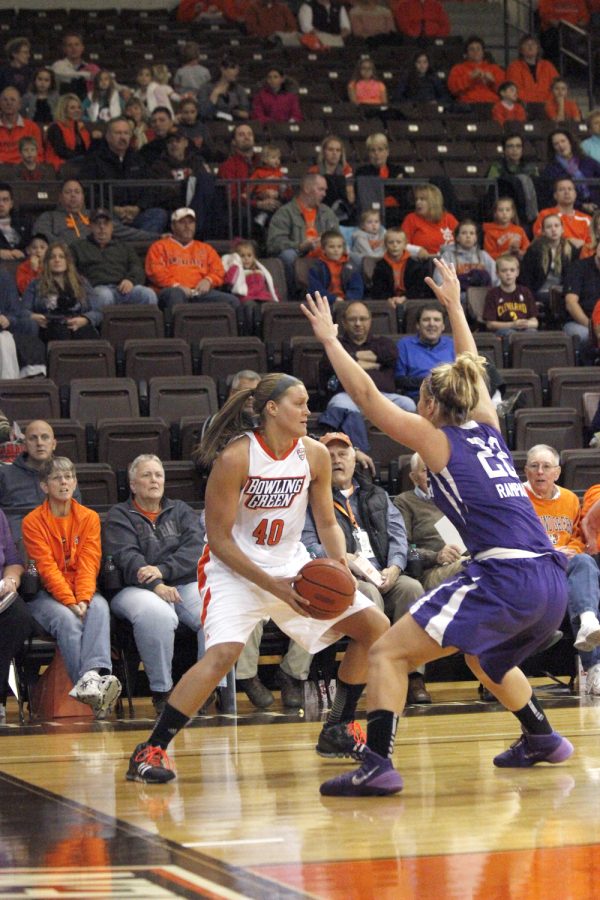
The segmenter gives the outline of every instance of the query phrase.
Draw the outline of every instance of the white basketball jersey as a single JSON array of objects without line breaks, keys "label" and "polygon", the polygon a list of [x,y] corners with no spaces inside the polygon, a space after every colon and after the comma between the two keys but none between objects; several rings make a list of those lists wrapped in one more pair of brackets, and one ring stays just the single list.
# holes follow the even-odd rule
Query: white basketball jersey
[{"label": "white basketball jersey", "polygon": [[298,439],[283,459],[276,459],[259,434],[249,433],[249,471],[248,478],[241,492],[238,510],[232,533],[236,543],[252,561],[264,568],[278,567],[289,564],[293,571],[294,558],[298,557],[304,563],[306,554],[300,539],[304,525],[308,501],[308,490],[310,482],[310,469],[302,439]]}]

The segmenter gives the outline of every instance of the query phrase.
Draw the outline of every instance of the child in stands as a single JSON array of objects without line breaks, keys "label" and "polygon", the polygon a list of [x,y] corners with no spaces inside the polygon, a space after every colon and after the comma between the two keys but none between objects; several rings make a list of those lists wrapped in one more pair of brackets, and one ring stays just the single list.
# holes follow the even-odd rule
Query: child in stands
[{"label": "child in stands", "polygon": [[42,264],[48,248],[48,241],[44,234],[34,234],[26,247],[26,259],[19,264],[15,274],[18,291],[22,295],[30,283],[34,280],[39,277]]},{"label": "child in stands", "polygon": [[385,235],[384,244],[385,251],[383,257],[377,262],[373,274],[371,293],[374,299],[386,299],[393,308],[406,302],[405,280],[406,269],[413,262],[407,250],[407,238],[405,232],[397,226],[388,229]]},{"label": "child in stands", "polygon": [[494,120],[503,126],[506,122],[517,121],[523,122],[527,120],[526,111],[519,99],[517,85],[511,81],[505,81],[499,86],[498,91],[500,99],[492,106],[491,115]]},{"label": "child in stands", "polygon": [[[453,265],[461,286],[461,302],[466,305],[466,292],[469,287],[493,285],[497,286],[499,282],[495,267],[494,261],[489,254],[478,246],[478,233],[477,224],[471,219],[465,218],[459,224],[455,232],[455,243],[443,249],[441,259],[448,265]],[[441,270],[436,268],[433,278],[441,278]]]},{"label": "child in stands", "polygon": [[257,304],[265,302],[279,302],[280,298],[277,293],[271,273],[257,258],[257,247],[254,241],[248,240],[243,240],[235,244],[233,252],[222,257],[222,261],[225,272],[225,283],[234,295],[241,301],[246,325],[246,334],[254,333],[253,329]]},{"label": "child in stands", "polygon": [[[253,219],[261,228],[266,228],[273,213],[280,207],[282,203],[290,199],[291,194],[286,175],[283,170],[281,160],[281,151],[276,145],[266,144],[260,153],[259,164],[251,174],[250,179],[256,183],[250,186],[250,192],[252,203],[256,205],[260,202],[260,210]],[[270,179],[273,183],[257,183],[266,179]]]},{"label": "child in stands", "polygon": [[484,241],[484,249],[494,260],[506,253],[512,253],[522,258],[530,243],[529,239],[519,223],[517,210],[513,199],[509,197],[500,197],[493,205],[493,221],[483,223]]},{"label": "child in stands", "polygon": [[321,237],[321,246],[317,259],[310,268],[308,277],[310,293],[317,291],[333,306],[346,301],[363,299],[364,293],[364,283],[360,272],[348,255],[344,238],[338,231],[330,230],[323,233]]},{"label": "child in stands", "polygon": [[577,103],[568,97],[568,84],[565,79],[560,77],[553,80],[551,90],[552,95],[545,104],[544,108],[546,116],[554,122],[561,123],[568,120],[581,121],[581,112]]},{"label": "child in stands", "polygon": [[376,209],[370,209],[364,211],[361,215],[359,221],[359,226],[352,234],[350,251],[362,257],[367,257],[382,258],[385,252],[385,247],[384,240],[386,231],[381,222],[380,212]]},{"label": "child in stands", "polygon": [[348,85],[348,95],[351,102],[360,105],[374,105],[379,106],[387,104],[387,90],[384,82],[378,79],[373,61],[367,57],[359,60],[351,80]]},{"label": "child in stands", "polygon": [[528,288],[518,284],[518,279],[520,268],[519,260],[516,255],[506,253],[498,258],[496,262],[496,269],[500,285],[489,290],[486,296],[483,314],[483,318],[489,331],[501,334],[507,334],[514,331],[537,330],[538,324],[536,302],[532,293]]}]

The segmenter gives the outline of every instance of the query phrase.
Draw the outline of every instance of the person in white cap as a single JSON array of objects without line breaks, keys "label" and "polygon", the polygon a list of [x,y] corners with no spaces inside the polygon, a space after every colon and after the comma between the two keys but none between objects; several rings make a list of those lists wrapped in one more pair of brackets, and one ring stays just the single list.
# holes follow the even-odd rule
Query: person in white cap
[{"label": "person in white cap", "polygon": [[219,289],[223,284],[225,273],[219,254],[208,244],[194,239],[197,218],[193,209],[185,207],[174,211],[171,217],[171,235],[161,238],[150,246],[146,256],[146,273],[149,281],[158,292],[159,305],[167,311],[177,304],[189,302],[225,302],[236,309],[241,304],[236,296]]}]

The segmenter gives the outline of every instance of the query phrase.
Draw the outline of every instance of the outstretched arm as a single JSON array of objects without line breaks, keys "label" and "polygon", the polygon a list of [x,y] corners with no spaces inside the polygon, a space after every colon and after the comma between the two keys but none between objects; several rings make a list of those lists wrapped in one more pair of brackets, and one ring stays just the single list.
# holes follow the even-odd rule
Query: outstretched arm
[{"label": "outstretched arm", "polygon": [[316,337],[320,340],[331,363],[344,388],[371,422],[394,439],[416,450],[433,471],[440,471],[447,463],[449,453],[447,437],[426,419],[421,416],[401,410],[381,394],[368,374],[346,351],[337,338],[338,326],[333,322],[329,304],[317,291],[313,296],[307,294],[302,309],[311,324]]},{"label": "outstretched arm", "polygon": [[[436,258],[434,262],[438,277],[442,279],[440,284],[435,283],[432,278],[426,277],[425,281],[448,312],[456,354],[467,352],[478,355],[478,350],[472,333],[467,321],[460,299],[460,284],[453,265]],[[472,417],[475,421],[489,424],[499,430],[498,415],[489,394],[488,388],[484,378],[479,378],[479,402],[476,408],[472,413]]]}]

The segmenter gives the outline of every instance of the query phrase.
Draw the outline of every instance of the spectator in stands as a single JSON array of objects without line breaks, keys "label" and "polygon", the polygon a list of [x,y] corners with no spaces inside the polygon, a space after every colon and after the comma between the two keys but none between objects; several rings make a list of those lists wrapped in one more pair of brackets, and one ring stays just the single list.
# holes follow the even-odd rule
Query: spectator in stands
[{"label": "spectator in stands", "polygon": [[101,297],[92,288],[88,280],[77,272],[71,250],[66,244],[54,243],[48,249],[43,261],[39,278],[31,282],[23,296],[23,308],[29,312],[32,320],[38,325],[40,339],[45,343],[54,340],[68,340],[97,339],[100,335],[98,329],[102,316],[101,310],[102,306]]},{"label": "spectator in stands", "polygon": [[[52,427],[47,421],[35,419],[29,422],[24,429],[25,446],[23,452],[15,458],[11,465],[0,466],[0,506],[7,516],[14,540],[19,543],[21,536],[21,521],[24,514],[22,510],[30,511],[43,502],[45,495],[40,484],[39,474],[42,464],[52,459],[57,443]],[[74,494],[75,499],[81,500],[80,490],[76,487]]]},{"label": "spectator in stands", "polygon": [[595,305],[600,295],[600,245],[598,245],[594,256],[574,262],[569,268],[563,284],[565,305],[569,319],[563,327],[565,333],[578,338],[583,349],[583,353],[587,353],[590,337],[590,319]]},{"label": "spectator in stands", "polygon": [[221,8],[222,3],[218,0],[215,3],[210,0],[180,0],[177,9],[177,20],[181,22],[196,22],[206,24],[216,24],[223,23],[224,19]]},{"label": "spectator in stands", "polygon": [[589,21],[589,12],[585,0],[539,0],[537,9],[540,22],[540,41],[545,54],[553,63],[558,64],[559,30],[559,21],[563,19],[572,24],[585,27]]},{"label": "spectator in stands", "polygon": [[268,70],[263,84],[259,91],[254,95],[252,102],[252,118],[264,123],[269,122],[299,122],[303,120],[303,115],[301,110],[297,91],[290,79],[286,77],[282,69],[276,66],[271,66]]},{"label": "spectator in stands", "polygon": [[600,209],[596,209],[593,214],[590,225],[590,236],[589,240],[582,248],[579,258],[584,259],[588,257],[593,256],[600,240]]},{"label": "spectator in stands", "polygon": [[527,114],[520,100],[516,83],[511,81],[504,81],[498,87],[499,100],[493,106],[491,112],[492,119],[502,126],[509,122],[523,122],[527,120]]},{"label": "spectator in stands", "polygon": [[[88,94],[83,103],[83,117],[86,122],[93,123],[108,123],[111,119],[121,116],[124,104],[113,75],[109,70],[102,69],[94,76],[92,89]],[[103,136],[102,128],[92,129],[92,136],[98,139]]]},{"label": "spectator in stands", "polygon": [[353,74],[348,86],[348,96],[350,101],[356,105],[375,106],[382,106],[388,104],[387,89],[385,83],[378,78],[373,61],[368,57],[361,57],[356,65]]},{"label": "spectator in stands", "polygon": [[234,295],[218,289],[224,284],[225,271],[217,252],[208,244],[194,239],[196,227],[196,215],[191,208],[181,208],[173,212],[171,219],[172,235],[161,238],[151,245],[146,256],[146,273],[149,280],[159,293],[159,303],[162,308],[169,311],[177,304],[192,302],[224,302],[235,308],[239,308],[239,300]]},{"label": "spectator in stands", "polygon": [[551,87],[551,95],[547,100],[544,107],[545,114],[548,118],[557,123],[563,123],[569,120],[576,121],[581,121],[581,112],[576,102],[568,97],[568,84],[565,79],[558,77],[553,80]]},{"label": "spectator in stands", "polygon": [[198,104],[196,100],[192,98],[186,98],[181,102],[177,119],[178,123],[177,127],[180,132],[186,135],[196,149],[202,152],[206,159],[214,159],[214,154],[209,142],[208,126],[199,120],[199,113]]},{"label": "spectator in stands", "polygon": [[148,175],[147,167],[138,153],[131,148],[132,133],[129,122],[124,116],[109,121],[103,140],[99,142],[98,147],[87,154],[83,162],[80,175],[83,180],[113,182],[113,213],[124,224],[152,232],[162,233],[168,219],[166,211],[152,206],[153,195],[147,188],[131,187],[118,187],[114,182],[145,179]]},{"label": "spectator in stands", "polygon": [[402,228],[406,235],[410,251],[415,256],[422,259],[438,255],[442,247],[454,244],[454,232],[458,224],[457,219],[444,209],[443,195],[438,187],[432,184],[423,184],[413,187],[415,209],[405,217],[402,223]]},{"label": "spectator in stands", "polygon": [[34,137],[24,137],[20,139],[18,146],[20,157],[20,162],[13,167],[13,173],[16,181],[27,182],[42,182],[44,181],[55,182],[57,177],[55,169],[50,164],[38,162],[40,156],[40,152],[37,141]]},{"label": "spectator in stands", "polygon": [[[252,203],[261,202],[260,210],[254,217],[254,222],[262,229],[266,228],[273,212],[279,208],[283,202],[290,199],[292,192],[286,175],[282,168],[281,151],[277,145],[271,144],[265,144],[259,154],[259,164],[252,172],[250,178],[251,184],[249,188]],[[265,179],[269,179],[269,183],[259,183]]]},{"label": "spectator in stands", "polygon": [[443,334],[445,328],[444,315],[437,302],[432,301],[431,305],[423,305],[418,313],[415,334],[400,339],[397,343],[398,354],[395,369],[395,385],[406,395],[418,400],[421,383],[429,374],[433,368],[439,364],[453,362],[455,357],[454,344],[452,338]]},{"label": "spectator in stands", "polygon": [[152,138],[152,133],[149,128],[147,120],[145,108],[141,101],[132,96],[126,101],[123,111],[123,115],[132,128],[131,148],[138,151],[148,143]]},{"label": "spectator in stands", "polygon": [[483,222],[484,244],[484,249],[494,260],[506,253],[511,253],[516,255],[521,259],[529,246],[530,242],[525,232],[520,226],[515,202],[511,197],[501,197],[495,201],[493,208],[493,222]]},{"label": "spectator in stands", "polygon": [[70,245],[78,271],[93,285],[96,302],[100,309],[108,305],[129,303],[127,304],[156,305],[157,299],[155,292],[150,288],[144,286],[144,269],[137,252],[130,244],[121,242],[114,239],[113,219],[109,211],[99,207],[90,216],[90,234],[84,238],[79,238]]},{"label": "spectator in stands", "polygon": [[[392,185],[383,184],[391,180],[400,180],[405,176],[402,166],[388,161],[389,157],[389,141],[384,133],[371,133],[365,141],[369,162],[358,167],[356,171],[357,185],[357,190],[360,208],[369,208],[379,202],[385,209],[385,223],[387,227],[401,223],[401,207],[406,189],[400,190]],[[375,179],[381,179],[380,186],[372,184]],[[369,181],[359,181],[363,176],[367,176]]]},{"label": "spectator in stands", "polygon": [[154,70],[158,67],[153,67],[145,65],[138,68],[136,75],[136,81],[137,87],[132,94],[143,103],[149,115],[153,113],[156,108],[166,108],[173,117],[173,108],[171,102],[171,98],[174,92],[167,84],[161,84],[157,78]]},{"label": "spectator in stands", "polygon": [[79,32],[69,31],[63,35],[62,46],[65,57],[53,63],[52,67],[60,93],[70,92],[74,93],[83,101],[93,86],[93,78],[100,68],[94,63],[83,60],[85,49],[82,36]]},{"label": "spectator in stands", "polygon": [[541,210],[533,225],[533,232],[536,237],[541,233],[542,223],[548,215],[558,215],[561,219],[563,230],[563,234],[578,250],[590,241],[590,231],[591,217],[586,213],[575,209],[575,204],[577,200],[577,193],[574,179],[570,176],[558,177],[554,180],[553,195],[556,202],[555,206],[547,208]]},{"label": "spectator in stands", "polygon": [[[332,467],[332,488],[336,520],[344,533],[347,563],[358,579],[358,589],[384,611],[393,623],[404,615],[412,603],[422,595],[423,589],[419,582],[405,573],[408,547],[403,519],[384,489],[375,485],[356,470],[356,456],[349,437],[342,432],[330,432],[319,438],[329,451]],[[326,555],[318,536],[315,522],[309,505],[301,540],[312,555],[318,558]],[[415,671],[409,675],[408,703],[431,703],[431,698],[425,688],[422,673]],[[366,560],[376,571],[373,576],[365,575],[361,564]]]},{"label": "spectator in stands", "polygon": [[200,45],[194,41],[186,41],[179,49],[182,66],[176,70],[174,81],[174,88],[180,95],[195,99],[202,85],[210,81],[210,71],[200,63]]},{"label": "spectator in stands", "polygon": [[257,247],[254,241],[242,240],[234,244],[233,252],[222,256],[222,262],[225,273],[224,283],[239,300],[243,309],[245,325],[245,333],[250,334],[255,333],[256,316],[259,306],[266,302],[279,302],[280,298],[277,293],[271,273],[258,259]]},{"label": "spectator in stands", "polygon": [[0,260],[20,260],[25,258],[24,250],[30,240],[30,222],[14,210],[13,187],[7,182],[0,182]]},{"label": "spectator in stands", "polygon": [[144,164],[149,165],[153,164],[163,153],[166,148],[167,138],[174,129],[175,125],[173,115],[169,108],[157,105],[150,116],[150,129],[152,136],[141,149],[139,153],[140,157]]},{"label": "spectator in stands", "polygon": [[505,79],[505,74],[503,69],[486,58],[485,44],[481,38],[476,36],[470,36],[465,43],[465,61],[454,65],[450,71],[448,79],[448,89],[458,102],[465,104],[486,102],[495,103],[498,98],[497,92],[499,86]]},{"label": "spectator in stands", "polygon": [[[44,234],[49,242],[59,241],[70,244],[76,239],[86,237],[91,234],[90,223],[90,215],[86,208],[84,191],[80,182],[74,179],[68,179],[62,185],[58,200],[57,210],[43,212],[34,222],[34,232]],[[115,240],[122,241],[151,241],[155,239],[155,234],[125,225],[118,220],[113,221],[113,235]]]},{"label": "spectator in stands", "polygon": [[594,559],[586,553],[581,527],[581,512],[579,498],[571,491],[557,485],[561,470],[559,453],[554,448],[540,443],[528,451],[525,472],[528,480],[525,485],[525,489],[552,544],[567,556],[568,613],[575,635],[574,647],[580,652],[583,667],[587,670],[586,691],[593,695],[600,695],[600,625],[598,620],[600,596],[598,567]]},{"label": "spectator in stands", "polygon": [[202,606],[197,586],[196,567],[202,552],[204,537],[199,514],[181,500],[171,500],[165,497],[165,474],[161,460],[153,454],[141,454],[133,460],[128,469],[130,498],[110,508],[103,527],[103,552],[111,556],[121,573],[124,587],[111,599],[111,610],[116,617],[131,622],[135,640],[149,681],[153,704],[157,715],[162,712],[172,686],[172,667],[175,631],[180,621],[197,633],[199,659],[204,655],[204,635],[201,623]]},{"label": "spectator in stands", "polygon": [[49,243],[45,235],[36,233],[32,235],[30,240],[26,247],[26,259],[19,263],[15,274],[17,287],[19,294],[23,295],[26,289],[30,283],[39,277],[44,259],[47,251]]},{"label": "spectator in stands", "polygon": [[542,58],[540,44],[536,37],[532,35],[524,35],[519,42],[518,48],[519,58],[510,63],[506,71],[506,77],[517,85],[520,99],[525,103],[546,103],[550,96],[552,83],[559,73],[551,62]]},{"label": "spectator in stands", "polygon": [[2,378],[13,378],[46,375],[46,354],[37,337],[37,326],[32,320],[29,312],[19,298],[14,275],[0,267],[0,334]]},{"label": "spectator in stands", "polygon": [[[339,340],[346,350],[369,375],[379,390],[397,406],[412,413],[417,409],[413,400],[397,392],[394,379],[395,368],[398,352],[394,341],[386,335],[372,335],[372,315],[367,306],[358,300],[345,305],[341,319],[343,332]],[[338,430],[342,430],[352,438],[352,443],[366,453],[370,451],[365,421],[358,407],[347,393],[334,375],[333,369],[325,355],[319,363],[320,381],[333,393],[328,402],[326,411],[320,415],[320,423]]]},{"label": "spectator in stands", "polygon": [[188,179],[192,177],[197,178],[208,172],[208,168],[202,156],[183,132],[178,128],[174,128],[169,133],[164,143],[164,148],[160,154],[153,162],[150,167],[150,177],[159,180],[167,180],[172,179],[178,184],[173,190],[161,188],[161,208],[177,209],[185,199],[189,189]]},{"label": "spectator in stands", "polygon": [[375,46],[381,43],[386,43],[389,35],[395,35],[396,29],[393,16],[389,7],[376,0],[358,0],[349,8],[349,16],[352,34],[354,38],[365,39],[368,46]]},{"label": "spectator in stands", "polygon": [[512,197],[515,201],[520,221],[530,223],[538,216],[538,204],[536,192],[532,177],[538,175],[537,163],[525,161],[523,138],[520,134],[510,133],[504,136],[502,143],[503,154],[501,158],[491,164],[486,177],[498,179],[498,194]]},{"label": "spectator in stands", "polygon": [[247,91],[238,81],[240,70],[239,62],[231,56],[227,55],[221,60],[219,77],[215,80],[202,85],[198,93],[198,101],[201,118],[205,120],[220,120],[233,121],[242,119],[246,120],[250,118],[250,104]]},{"label": "spectator in stands", "polygon": [[40,153],[40,161],[43,155],[41,149],[43,145],[41,132],[39,126],[31,120],[25,118],[20,114],[21,96],[18,90],[14,87],[6,87],[0,94],[0,163],[6,163],[17,164],[21,161],[18,146],[22,137],[35,137]]},{"label": "spectator in stands", "polygon": [[381,259],[385,252],[385,237],[386,231],[381,222],[381,216],[377,209],[363,211],[359,220],[359,227],[352,233],[351,250],[354,254],[362,258],[367,257]]},{"label": "spectator in stands", "polygon": [[398,31],[411,38],[442,38],[450,35],[450,24],[447,12],[440,0],[399,0],[391,6]]},{"label": "spectator in stands", "polygon": [[353,182],[353,169],[347,161],[345,148],[342,140],[335,135],[328,135],[323,139],[317,152],[317,163],[308,169],[309,174],[321,174],[327,182],[327,190],[323,202],[334,210],[340,223],[349,223],[353,215],[353,209],[356,197]]},{"label": "spectator in stands", "polygon": [[440,511],[431,498],[428,489],[428,471],[419,454],[413,453],[410,462],[410,479],[415,487],[398,495],[393,500],[394,505],[398,508],[403,518],[409,545],[414,544],[419,552],[423,569],[420,579],[425,591],[429,591],[459,572],[467,561],[467,557],[462,555],[460,546],[445,543],[435,526],[443,517]]},{"label": "spectator in stands", "polygon": [[581,150],[588,156],[600,164],[600,109],[596,108],[590,112],[587,118],[587,123],[589,136],[581,144]]},{"label": "spectator in stands", "polygon": [[532,242],[526,252],[522,262],[520,281],[533,292],[536,300],[544,312],[544,318],[548,317],[550,302],[550,295],[552,288],[562,289],[568,268],[579,256],[579,251],[570,240],[566,239],[563,232],[563,220],[559,215],[551,213],[544,217],[541,227],[541,233]]},{"label": "spectator in stands", "polygon": [[[6,700],[9,686],[8,681],[10,669],[13,659],[20,651],[24,643],[33,633],[33,619],[23,598],[17,595],[11,605],[5,607],[2,613],[2,629],[0,629],[0,726],[6,723]],[[22,575],[24,570],[5,515],[0,510],[0,600],[5,600],[8,594],[18,592]]]},{"label": "spectator in stands", "polygon": [[444,82],[432,68],[429,56],[426,52],[420,51],[414,56],[409,70],[401,76],[393,95],[393,103],[411,102],[416,103],[430,103],[450,105],[452,100]]},{"label": "spectator in stands", "polygon": [[384,241],[384,254],[374,267],[371,290],[371,294],[374,299],[386,299],[393,308],[406,302],[407,284],[410,277],[410,268],[415,265],[407,250],[407,240],[405,232],[396,225],[386,230]]},{"label": "spectator in stands", "polygon": [[54,114],[59,95],[56,89],[56,81],[52,69],[45,67],[41,67],[35,70],[32,81],[27,91],[23,93],[21,101],[21,114],[40,125],[47,125],[54,121]]},{"label": "spectator in stands", "polygon": [[364,298],[364,284],[360,269],[348,256],[345,240],[338,230],[333,230],[322,233],[319,253],[308,273],[309,293],[317,291],[326,298],[332,307],[337,304]]},{"label": "spectator in stands", "polygon": [[33,76],[33,68],[30,64],[31,56],[31,43],[27,37],[14,37],[9,40],[4,48],[8,62],[0,67],[0,91],[9,86],[15,87],[22,96],[28,89]]},{"label": "spectator in stands", "polygon": [[47,131],[46,160],[58,171],[67,160],[73,160],[84,156],[91,144],[91,137],[87,129],[81,120],[83,113],[81,102],[77,95],[68,93],[61,96],[57,104],[55,114],[55,121],[49,127]]},{"label": "spectator in stands", "polygon": [[[466,292],[469,287],[493,285],[497,287],[498,281],[494,261],[485,250],[480,249],[478,242],[478,233],[477,224],[471,219],[466,218],[460,222],[455,231],[455,242],[442,250],[441,258],[447,263],[454,265],[461,287],[461,302],[466,303]],[[440,277],[437,268],[434,277],[437,282]]]},{"label": "spectator in stands", "polygon": [[600,192],[597,188],[587,184],[585,180],[600,178],[600,164],[581,151],[577,141],[570,132],[563,129],[556,129],[547,136],[547,154],[548,164],[541,174],[543,178],[554,181],[562,175],[566,175],[573,179],[577,193],[577,206],[586,212],[591,214],[598,205],[600,198]]},{"label": "spectator in stands", "polygon": [[55,457],[41,464],[39,475],[41,488],[46,496],[44,502],[23,519],[23,539],[28,557],[35,561],[43,587],[29,603],[29,610],[40,626],[55,638],[74,686],[69,693],[76,699],[91,706],[97,719],[104,719],[121,692],[120,682],[111,673],[110,614],[107,602],[96,590],[101,557],[100,520],[96,512],[79,504],[73,497],[77,482],[74,464],[65,457]]},{"label": "spectator in stands", "polygon": [[269,224],[267,236],[267,252],[269,256],[279,256],[285,268],[289,299],[294,298],[297,290],[294,272],[294,266],[297,258],[305,255],[316,256],[320,245],[320,237],[325,231],[339,229],[338,219],[333,211],[322,202],[327,190],[326,180],[319,174],[307,174],[302,179],[297,196],[276,211]]},{"label": "spectator in stands", "polygon": [[254,149],[255,141],[254,133],[250,125],[244,124],[239,124],[233,129],[231,144],[231,152],[228,158],[221,163],[218,170],[219,179],[237,182],[228,186],[231,201],[235,202],[241,197],[245,197],[247,188],[244,183],[249,179],[252,171],[259,164],[259,158]]},{"label": "spectator in stands", "polygon": [[518,282],[520,266],[518,256],[506,252],[496,260],[496,269],[499,282],[498,286],[489,290],[486,295],[483,313],[483,318],[489,331],[501,334],[508,334],[514,331],[536,331],[538,327],[537,309],[535,300],[530,290]]},{"label": "spectator in stands", "polygon": [[[299,29],[302,35],[316,39],[321,46],[342,47],[346,38],[350,35],[350,22],[346,8],[335,0],[310,0],[302,3],[298,11],[298,21]],[[306,45],[311,49],[311,41]]]},{"label": "spectator in stands", "polygon": [[297,43],[297,36],[298,26],[294,15],[288,4],[279,0],[251,0],[247,7],[244,19],[244,24],[248,35],[264,40],[271,38],[278,38],[285,44]]}]

